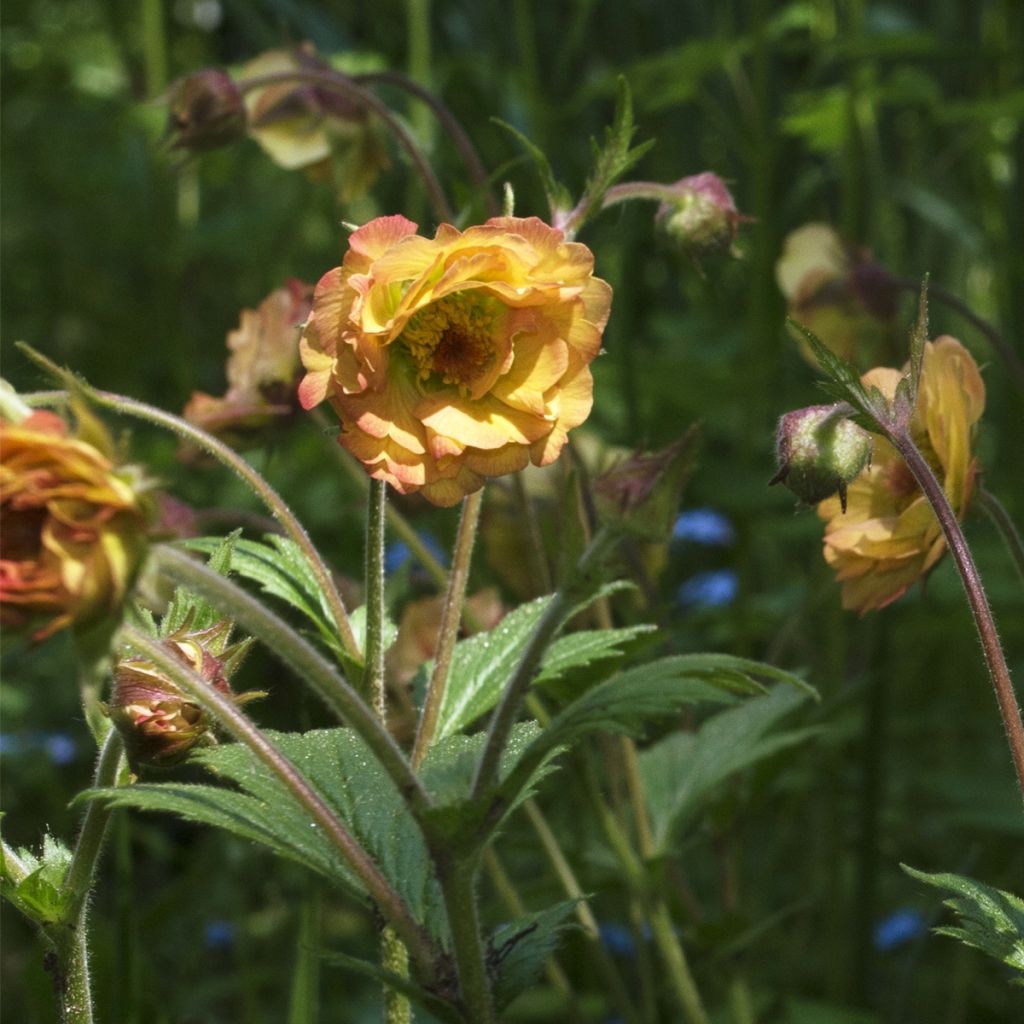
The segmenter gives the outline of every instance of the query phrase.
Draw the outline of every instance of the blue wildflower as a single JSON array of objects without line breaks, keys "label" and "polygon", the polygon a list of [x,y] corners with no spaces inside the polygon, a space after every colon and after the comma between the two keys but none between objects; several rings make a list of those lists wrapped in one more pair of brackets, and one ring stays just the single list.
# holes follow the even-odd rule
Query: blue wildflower
[{"label": "blue wildflower", "polygon": [[874,947],[881,952],[889,952],[917,938],[926,932],[927,924],[922,914],[917,910],[910,908],[902,908],[889,915],[876,924],[873,935]]},{"label": "blue wildflower", "polygon": [[[408,545],[401,541],[397,541],[387,546],[385,553],[385,571],[389,574],[395,573],[400,569],[413,557]],[[420,539],[432,555],[444,566],[447,561],[447,555],[434,536],[425,532],[420,535]]]},{"label": "blue wildflower", "polygon": [[47,735],[43,741],[43,747],[51,762],[58,766],[63,766],[74,762],[77,757],[77,746],[73,738],[65,734],[59,733],[52,733]]},{"label": "blue wildflower", "polygon": [[677,602],[685,608],[708,607],[720,607],[730,604],[737,596],[739,585],[738,575],[730,568],[699,573],[684,581],[677,591]]},{"label": "blue wildflower", "polygon": [[703,507],[682,512],[676,519],[672,535],[674,540],[691,542],[709,546],[729,546],[735,541],[735,532],[730,521],[718,511],[708,507]]},{"label": "blue wildflower", "polygon": [[217,919],[207,922],[204,931],[204,943],[207,948],[213,950],[224,950],[229,948],[234,944],[236,936],[236,929],[234,924],[226,920]]}]

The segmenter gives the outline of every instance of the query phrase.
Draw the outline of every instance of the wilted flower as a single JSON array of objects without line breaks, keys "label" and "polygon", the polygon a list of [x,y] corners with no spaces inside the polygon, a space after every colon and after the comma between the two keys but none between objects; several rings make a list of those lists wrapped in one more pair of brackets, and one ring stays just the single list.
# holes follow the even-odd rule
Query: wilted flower
[{"label": "wilted flower", "polygon": [[[876,356],[880,344],[892,330],[897,309],[898,291],[887,271],[872,259],[868,250],[847,246],[832,227],[823,223],[810,223],[791,232],[784,241],[782,254],[776,265],[777,282],[788,303],[790,316],[814,334],[831,350],[849,361],[855,361],[858,355]],[[801,350],[810,363],[815,360],[803,337],[799,336]]]},{"label": "wilted flower", "polygon": [[686,251],[696,256],[708,255],[729,250],[735,242],[741,222],[746,219],[738,211],[732,196],[722,179],[711,171],[680,179],[670,187],[676,194],[672,200],[663,202],[656,213],[656,224]]},{"label": "wilted flower", "polygon": [[291,417],[296,411],[296,385],[301,372],[298,343],[301,327],[311,309],[312,287],[292,278],[285,287],[275,290],[254,310],[242,310],[239,326],[227,335],[227,346],[230,351],[226,366],[229,389],[222,398],[194,391],[184,411],[184,417],[190,422],[221,438],[232,446],[242,448],[258,442],[268,426]]},{"label": "wilted flower", "polygon": [[[820,503],[817,514],[825,521],[824,557],[837,572],[844,607],[864,612],[890,604],[932,569],[946,549],[938,519],[902,459],[887,441],[877,438],[871,464],[849,486],[845,515],[836,497]],[[936,474],[955,513],[962,519],[972,495],[977,466],[972,450],[972,434],[985,406],[985,388],[975,361],[959,342],[947,336],[925,345],[919,395],[910,427],[915,441]],[[875,386],[891,401],[902,374],[894,369],[876,368],[862,377],[865,387]]]},{"label": "wilted flower", "polygon": [[218,69],[208,68],[179,79],[171,85],[167,96],[169,109],[167,131],[172,147],[200,152],[232,143],[244,137],[246,126],[246,111],[243,98],[237,86],[228,74]]},{"label": "wilted flower", "polygon": [[[336,178],[343,201],[350,201],[364,194],[388,163],[387,152],[379,121],[363,107],[337,90],[307,81],[292,81],[250,89],[245,95],[250,134],[276,163],[288,170],[303,169],[315,177]],[[295,48],[267,51],[248,63],[242,71],[246,78],[290,72],[316,72],[328,75],[332,73],[331,65],[319,57],[311,44],[305,43]]]},{"label": "wilted flower", "polygon": [[847,485],[863,470],[870,460],[872,449],[871,435],[849,419],[834,405],[819,405],[789,412],[781,417],[778,425],[776,446],[779,471],[770,483],[784,483],[804,504],[814,504],[838,492],[843,510],[846,506]]},{"label": "wilted flower", "polygon": [[72,623],[79,627],[117,613],[140,564],[145,547],[150,508],[145,485],[136,468],[116,465],[110,439],[83,409],[78,414],[80,437],[69,436],[67,424],[54,413],[38,411],[19,423],[0,423],[0,507],[3,513],[0,540],[0,622],[17,628],[42,615],[49,621],[35,632],[34,639],[43,639]]},{"label": "wilted flower", "polygon": [[[116,663],[112,698],[105,710],[123,737],[130,762],[136,767],[168,767],[178,762],[196,745],[213,743],[210,720],[200,705],[186,695],[151,662],[144,658],[124,657]],[[190,630],[185,627],[161,640],[165,649],[222,693],[232,695],[228,679],[244,655],[250,641],[226,647],[232,624],[226,620],[204,630]],[[234,697],[238,704],[263,695],[247,693]]]},{"label": "wilted flower", "polygon": [[592,406],[591,360],[597,355],[610,308],[611,288],[593,275],[593,255],[584,245],[565,242],[563,234],[535,218],[495,218],[463,232],[443,223],[432,241],[415,234],[416,225],[401,216],[378,218],[352,234],[343,265],[321,278],[300,348],[307,373],[298,394],[307,409],[328,398],[341,420],[340,443],[364,464],[371,476],[390,482],[401,494],[419,491],[434,504],[450,506],[482,485],[483,479],[554,461],[567,441],[567,431],[585,421]]}]

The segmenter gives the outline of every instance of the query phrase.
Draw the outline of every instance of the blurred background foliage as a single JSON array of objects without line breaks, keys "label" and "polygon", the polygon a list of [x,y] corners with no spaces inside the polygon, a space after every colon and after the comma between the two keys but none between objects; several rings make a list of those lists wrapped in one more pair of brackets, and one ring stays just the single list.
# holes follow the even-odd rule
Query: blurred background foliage
[{"label": "blurred background foliage", "polygon": [[[815,742],[771,761],[721,795],[679,852],[693,900],[675,908],[710,1002],[725,1006],[730,969],[746,975],[760,1020],[838,1024],[1007,1021],[1011,997],[1000,965],[924,930],[942,916],[938,898],[902,874],[897,863],[960,872],[1021,892],[1023,818],[970,620],[951,564],[884,613],[861,619],[841,611],[813,513],[794,515],[790,495],[770,489],[774,419],[784,410],[821,400],[784,322],[785,306],[773,273],[786,233],[807,221],[828,221],[900,276],[931,279],[963,299],[1018,347],[1024,324],[1024,195],[1020,175],[1024,88],[1024,7],[1015,0],[801,0],[488,2],[239,0],[7,0],[3,8],[2,372],[24,390],[47,386],[10,345],[22,338],[99,386],[180,411],[193,389],[223,393],[224,338],[240,314],[290,277],[313,281],[340,260],[347,223],[400,211],[433,228],[424,197],[397,151],[369,196],[342,205],[331,187],[276,166],[251,141],[184,163],[160,145],[166,111],[158,99],[173,78],[207,65],[236,66],[264,50],[307,40],[354,65],[403,69],[438,91],[471,133],[497,183],[514,182],[517,213],[547,215],[538,179],[515,140],[491,118],[514,124],[546,152],[559,178],[578,192],[588,172],[589,142],[609,120],[619,74],[632,85],[641,137],[657,139],[635,176],[666,183],[709,168],[725,178],[745,216],[738,257],[692,262],[655,233],[649,204],[614,208],[583,234],[616,293],[587,432],[608,445],[657,446],[702,421],[702,453],[683,508],[714,510],[727,526],[710,545],[681,529],[659,579],[661,638],[670,650],[720,649],[803,669],[824,694]],[[298,906],[315,897],[299,873],[223,837],[165,820],[137,818],[117,824],[96,903],[100,1016],[107,1021],[278,1021],[287,1019]],[[5,831],[14,843],[33,843],[44,827],[70,837],[76,816],[66,803],[87,779],[91,753],[60,643],[37,651],[13,645],[5,660],[2,710]],[[323,455],[329,439],[303,421],[254,459],[295,506],[340,572],[359,575],[363,509],[357,488]],[[984,366],[989,401],[978,444],[987,486],[1024,520],[1021,394],[982,336],[949,310],[932,306],[932,334],[956,333]],[[629,925],[629,907],[611,860],[592,827],[556,800],[545,803],[608,931],[607,943],[633,985],[648,983],[652,953]],[[252,508],[223,472],[182,467],[170,439],[137,427],[133,449],[179,498],[205,508]],[[979,514],[968,527],[1018,677],[1024,669],[1024,593],[991,526]],[[27,929],[5,909],[5,1006],[13,1020],[51,1020],[49,987]],[[399,93],[383,91],[416,131],[468,219],[483,217],[441,132]],[[531,908],[559,895],[531,833],[512,828],[505,861]],[[324,967],[322,1021],[376,1020],[376,988]],[[275,692],[258,716],[284,728],[321,720],[268,665],[247,670]],[[361,914],[324,899],[323,939],[329,948],[360,948],[370,932]],[[570,934],[561,961],[597,1020],[584,942]],[[512,1020],[559,1020],[553,993],[542,984],[513,1007]],[[453,535],[454,516],[409,503],[407,510],[442,543]],[[501,580],[501,571],[480,561],[480,581]],[[900,322],[911,323],[915,301],[908,291]],[[902,363],[902,335],[884,361]]]}]

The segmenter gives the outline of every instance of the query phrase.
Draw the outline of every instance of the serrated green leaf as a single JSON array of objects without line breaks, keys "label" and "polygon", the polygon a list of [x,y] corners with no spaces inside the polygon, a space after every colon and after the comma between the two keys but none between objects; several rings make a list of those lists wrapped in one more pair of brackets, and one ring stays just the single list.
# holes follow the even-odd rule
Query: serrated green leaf
[{"label": "serrated green leaf", "polygon": [[1009,892],[993,888],[968,877],[950,873],[931,874],[919,871],[902,864],[902,869],[912,877],[926,884],[950,894],[943,902],[961,918],[961,927],[944,926],[933,929],[936,933],[952,937],[1001,961],[1019,972],[1024,973],[1024,900]]},{"label": "serrated green leaf", "polygon": [[928,340],[929,327],[928,322],[928,286],[929,278],[927,274],[923,278],[920,292],[918,316],[910,336],[910,413],[912,413],[919,390],[925,345]]},{"label": "serrated green leaf", "polygon": [[514,136],[520,143],[532,159],[542,184],[553,219],[557,213],[568,210],[573,204],[567,189],[558,182],[544,152],[523,133],[508,123],[498,118],[491,118],[492,122],[503,128]]},{"label": "serrated green leaf", "polygon": [[657,627],[648,623],[623,628],[577,632],[561,637],[553,643],[544,656],[535,684],[549,683],[561,677],[568,671],[600,661],[621,657],[625,645],[640,636],[656,631]]},{"label": "serrated green leaf", "polygon": [[[358,735],[350,729],[328,729],[299,733],[266,733],[269,739],[321,796],[375,861],[385,876],[406,901],[412,913],[439,937],[445,934],[443,903],[431,873],[429,857],[420,832],[396,788]],[[198,751],[192,759],[238,786],[238,790],[210,785],[153,784],[139,785],[90,794],[114,805],[169,812],[218,827],[263,845],[362,895],[364,890],[333,846],[280,782],[248,748],[238,743]]]},{"label": "serrated green leaf", "polygon": [[[266,543],[240,538],[233,542],[231,554],[231,571],[258,584],[264,592],[283,601],[301,613],[314,628],[317,636],[335,654],[344,654],[344,648],[338,636],[330,608],[302,552],[291,538],[268,533]],[[218,538],[202,537],[181,542],[185,547],[201,551],[215,551],[221,542]]]},{"label": "serrated green leaf", "polygon": [[[166,637],[185,626],[193,630],[204,630],[220,622],[224,615],[204,599],[181,586],[175,588],[174,594],[160,622],[159,636]],[[241,531],[237,530],[225,538],[203,538],[211,543],[204,550],[209,555],[207,566],[219,574],[227,577],[232,566],[233,551],[240,538]]]},{"label": "serrated green leaf", "polygon": [[488,960],[497,974],[494,985],[494,998],[497,1009],[501,1011],[517,996],[530,988],[535,981],[545,960],[555,950],[562,932],[573,926],[570,917],[576,906],[575,900],[561,902],[540,912],[530,914],[500,926],[491,936],[488,943]]},{"label": "serrated green leaf", "polygon": [[603,146],[592,141],[595,163],[585,191],[588,201],[597,206],[607,189],[632,168],[655,143],[652,139],[631,148],[631,142],[636,130],[633,115],[632,97],[628,82],[624,75],[617,79],[617,100],[612,124],[606,128]]},{"label": "serrated green leaf", "polygon": [[787,747],[796,745],[816,730],[804,729],[778,734],[771,733],[776,724],[806,699],[805,692],[777,686],[772,692],[716,714],[701,725],[697,732],[672,734],[639,755],[640,770],[656,847],[665,850],[674,836],[700,808],[704,798],[728,777]]},{"label": "serrated green leaf", "polygon": [[3,895],[24,914],[39,924],[55,923],[61,919],[64,905],[61,889],[72,857],[71,852],[61,841],[46,833],[43,840],[42,852],[37,855],[26,849],[17,850],[17,854],[27,874],[16,883],[4,868],[3,876]]}]

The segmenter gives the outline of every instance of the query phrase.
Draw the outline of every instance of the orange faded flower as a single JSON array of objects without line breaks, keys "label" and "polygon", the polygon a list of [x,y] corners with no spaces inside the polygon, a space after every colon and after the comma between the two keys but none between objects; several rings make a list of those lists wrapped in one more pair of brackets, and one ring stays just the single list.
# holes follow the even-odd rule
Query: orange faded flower
[{"label": "orange faded flower", "polygon": [[[291,278],[285,286],[274,291],[255,309],[242,310],[239,326],[227,335],[227,346],[230,352],[226,366],[228,389],[223,398],[195,391],[184,409],[184,419],[219,437],[234,447],[242,448],[258,442],[268,426],[288,419],[295,413],[295,388],[301,372],[298,343],[301,326],[311,310],[312,286]],[[186,458],[191,455],[191,449],[185,449]]]},{"label": "orange faded flower", "polygon": [[[831,498],[818,505],[818,515],[825,521],[824,554],[842,584],[843,607],[864,612],[891,604],[935,566],[946,547],[938,519],[901,458],[887,440],[876,438],[872,463],[849,485],[845,515],[837,498]],[[977,468],[972,449],[972,436],[985,405],[985,388],[975,361],[958,340],[945,336],[926,344],[918,400],[911,423],[912,437],[934,471],[956,515],[962,520],[972,494]],[[890,401],[903,374],[892,368],[875,368],[861,378],[866,386],[876,386]]]},{"label": "orange faded flower", "polygon": [[432,240],[415,234],[416,225],[399,215],[375,219],[353,234],[342,266],[323,276],[316,289],[313,312],[301,341],[301,356],[307,371],[298,394],[307,409],[328,398],[341,420],[340,443],[364,464],[371,476],[387,481],[403,494],[418,491],[435,504],[449,506],[482,486],[483,479],[554,461],[567,441],[567,431],[585,421],[593,404],[590,363],[597,354],[610,307],[611,287],[593,275],[593,254],[583,245],[564,241],[563,233],[534,218],[495,218],[463,232],[443,223]]},{"label": "orange faded flower", "polygon": [[48,637],[68,624],[86,625],[118,609],[143,556],[149,507],[134,469],[115,465],[111,449],[95,423],[89,423],[86,437],[70,437],[64,420],[50,412],[35,412],[19,423],[0,423],[0,622],[17,628],[40,616],[50,620],[33,634],[35,639]]},{"label": "orange faded flower", "polygon": [[[831,350],[849,361],[857,362],[865,356],[869,360],[878,356],[879,347],[891,333],[897,308],[897,293],[888,272],[872,259],[870,251],[846,245],[832,226],[822,223],[809,223],[791,232],[785,239],[782,253],[776,265],[777,284],[787,300],[789,316],[813,333]],[[797,334],[802,353],[809,362],[817,363],[803,336]],[[859,365],[871,365],[866,360]]]}]

